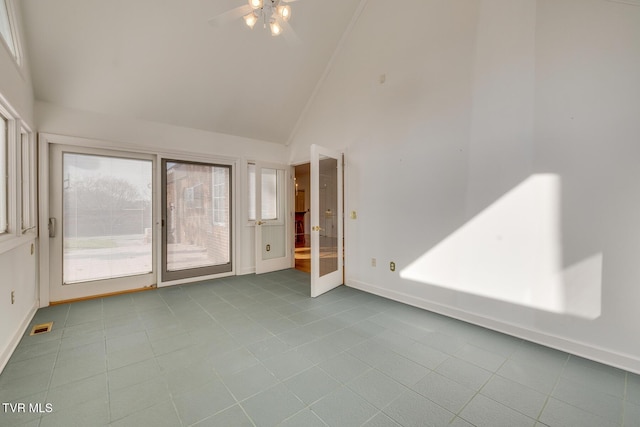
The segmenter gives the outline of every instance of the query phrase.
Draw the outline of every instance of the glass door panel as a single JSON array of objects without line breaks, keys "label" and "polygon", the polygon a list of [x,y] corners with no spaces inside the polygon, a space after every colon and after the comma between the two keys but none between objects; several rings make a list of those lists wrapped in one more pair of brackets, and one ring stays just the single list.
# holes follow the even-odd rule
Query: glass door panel
[{"label": "glass door panel", "polygon": [[336,287],[343,283],[342,264],[342,246],[343,242],[342,217],[342,154],[313,144],[311,150],[311,296],[315,297]]},{"label": "glass door panel", "polygon": [[338,206],[337,181],[337,166],[338,160],[330,157],[321,156],[319,160],[319,218],[320,228],[318,237],[319,245],[319,278],[338,270],[338,257],[337,218]]},{"label": "glass door panel", "polygon": [[71,153],[63,153],[63,284],[76,283],[151,273],[152,269],[152,243],[151,239],[152,215],[152,161]]},{"label": "glass door panel", "polygon": [[215,274],[231,271],[231,238],[232,234],[231,213],[231,166],[199,163],[171,160],[163,160],[163,280],[171,280]]}]

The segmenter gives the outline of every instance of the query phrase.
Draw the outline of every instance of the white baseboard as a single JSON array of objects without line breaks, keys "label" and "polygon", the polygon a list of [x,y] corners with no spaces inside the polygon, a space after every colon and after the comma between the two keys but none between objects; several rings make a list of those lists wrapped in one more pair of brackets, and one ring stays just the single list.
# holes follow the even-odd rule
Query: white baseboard
[{"label": "white baseboard", "polygon": [[244,268],[239,270],[237,274],[238,275],[242,275],[255,274],[256,269],[254,268],[256,267],[251,267],[247,268]]},{"label": "white baseboard", "polygon": [[39,302],[35,301],[33,305],[23,320],[13,337],[8,346],[4,349],[0,355],[0,374],[3,371],[11,356],[15,350],[39,307]]},{"label": "white baseboard", "polygon": [[632,356],[565,338],[529,329],[502,321],[482,316],[443,304],[436,303],[404,293],[382,288],[352,279],[347,279],[346,284],[351,287],[386,298],[467,322],[529,341],[612,366],[631,372],[640,374],[640,360]]}]

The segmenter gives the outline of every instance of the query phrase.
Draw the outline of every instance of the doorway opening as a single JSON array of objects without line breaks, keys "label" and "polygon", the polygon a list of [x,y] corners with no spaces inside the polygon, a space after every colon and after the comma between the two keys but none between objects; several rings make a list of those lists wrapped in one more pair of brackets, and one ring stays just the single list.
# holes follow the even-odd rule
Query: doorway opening
[{"label": "doorway opening", "polygon": [[309,273],[311,272],[311,264],[310,211],[310,194],[311,190],[310,183],[310,163],[307,163],[295,166],[294,171],[295,192],[294,207],[294,213],[295,217],[294,226],[295,252],[295,269]]}]

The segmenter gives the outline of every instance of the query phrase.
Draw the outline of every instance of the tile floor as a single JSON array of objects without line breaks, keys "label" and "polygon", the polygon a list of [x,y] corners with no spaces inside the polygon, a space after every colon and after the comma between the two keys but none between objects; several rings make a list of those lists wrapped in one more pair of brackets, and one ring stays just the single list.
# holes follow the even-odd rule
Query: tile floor
[{"label": "tile floor", "polygon": [[40,309],[32,324],[54,321],[54,331],[37,337],[25,336],[0,377],[0,402],[31,403],[51,404],[52,413],[14,413],[0,409],[0,426],[225,426],[453,426],[457,427],[640,426],[640,376],[341,286],[317,299],[308,298],[308,274],[292,270],[257,276],[242,276]]}]

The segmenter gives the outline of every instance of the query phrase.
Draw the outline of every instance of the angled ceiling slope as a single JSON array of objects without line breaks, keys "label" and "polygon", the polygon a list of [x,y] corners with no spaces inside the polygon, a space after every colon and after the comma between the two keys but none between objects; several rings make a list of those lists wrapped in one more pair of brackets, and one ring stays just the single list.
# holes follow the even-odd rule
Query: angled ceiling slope
[{"label": "angled ceiling slope", "polygon": [[207,24],[210,18],[242,4],[247,0],[119,0],[106,2],[101,0],[22,0],[27,47],[36,99],[69,108],[113,115],[117,115],[281,143],[286,142],[357,8],[359,0],[299,0],[292,4],[291,25],[301,40],[297,45],[288,44],[284,37],[272,37],[269,30],[257,25],[252,31],[240,19],[218,28]]}]

